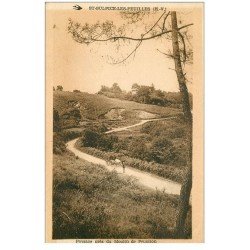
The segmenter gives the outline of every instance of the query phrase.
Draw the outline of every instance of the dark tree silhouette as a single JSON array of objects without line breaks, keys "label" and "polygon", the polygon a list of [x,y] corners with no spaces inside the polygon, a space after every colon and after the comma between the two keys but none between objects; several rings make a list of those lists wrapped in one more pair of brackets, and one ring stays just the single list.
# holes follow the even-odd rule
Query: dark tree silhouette
[{"label": "dark tree silhouette", "polygon": [[63,86],[59,85],[57,87],[58,92],[59,91],[63,91]]},{"label": "dark tree silhouette", "polygon": [[[188,125],[188,131],[187,138],[190,144],[189,147],[189,151],[187,155],[187,160],[186,173],[184,181],[181,190],[180,196],[179,209],[176,224],[176,238],[184,238],[185,221],[189,208],[189,203],[192,186],[192,115],[190,106],[188,90],[187,89],[185,76],[182,68],[178,37],[179,33],[177,22],[176,11],[171,12],[171,16],[172,30],[173,30],[172,35],[173,57],[175,62],[175,70],[177,75],[179,86],[180,92],[182,96],[182,103],[184,116]],[[184,53],[184,58],[186,56]]]}]

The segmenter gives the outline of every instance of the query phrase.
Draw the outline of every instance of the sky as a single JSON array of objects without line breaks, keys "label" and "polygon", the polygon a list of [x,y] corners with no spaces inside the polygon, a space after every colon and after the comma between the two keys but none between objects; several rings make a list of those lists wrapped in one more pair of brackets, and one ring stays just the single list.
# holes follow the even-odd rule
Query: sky
[{"label": "sky", "polygon": [[[84,10],[78,11],[73,10],[71,5],[63,9],[58,8],[58,4],[57,7],[50,6],[47,10],[46,23],[47,73],[51,76],[47,78],[53,86],[62,85],[64,90],[71,91],[75,89],[90,93],[97,93],[102,85],[110,86],[114,83],[118,83],[123,90],[129,91],[133,83],[137,83],[141,85],[149,85],[153,84],[158,89],[169,91],[178,91],[178,84],[174,67],[174,61],[168,58],[157,50],[167,53],[171,50],[171,42],[163,38],[155,40],[150,40],[143,42],[141,46],[137,51],[135,56],[128,59],[125,63],[119,64],[112,64],[111,56],[114,59],[122,59],[132,51],[137,43],[133,42],[123,44],[117,49],[116,44],[108,42],[99,42],[89,45],[77,43],[67,31],[68,21],[69,18],[80,23],[94,23],[98,21],[103,22],[107,20],[113,20],[117,27],[125,22],[120,16],[119,12],[115,11],[88,11]],[[150,15],[145,19],[144,23],[149,25],[159,18],[162,12],[154,15]],[[131,33],[134,38],[140,34],[140,30],[145,28],[145,24],[140,26],[133,28],[137,30]],[[186,66],[186,71],[191,78],[192,66]],[[185,15],[184,19],[188,19],[189,15]]]}]

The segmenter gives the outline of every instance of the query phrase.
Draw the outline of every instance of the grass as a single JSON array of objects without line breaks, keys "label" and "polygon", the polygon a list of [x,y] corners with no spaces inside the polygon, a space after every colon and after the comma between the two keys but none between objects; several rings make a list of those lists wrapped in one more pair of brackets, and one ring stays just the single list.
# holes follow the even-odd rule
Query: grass
[{"label": "grass", "polygon": [[[84,239],[109,238],[119,239],[134,238],[144,239],[149,238],[171,238],[176,216],[177,198],[159,191],[147,190],[137,184],[134,178],[128,177],[121,177],[115,172],[109,172],[104,168],[76,158],[68,153],[61,155],[54,155],[53,164],[53,239],[73,239],[80,238]],[[190,233],[191,224],[191,220],[189,215],[187,229]]]},{"label": "grass", "polygon": [[97,119],[101,117],[108,112],[111,108],[122,108],[126,109],[125,115],[125,119],[135,118],[134,116],[135,110],[141,110],[155,114],[160,115],[158,116],[165,117],[175,115],[180,113],[180,109],[167,107],[162,107],[154,105],[143,104],[131,101],[121,100],[113,98],[109,98],[105,96],[101,95],[85,93],[77,93],[62,91],[54,91],[54,97],[53,95],[54,104],[54,108],[61,114],[68,109],[68,101],[73,100],[79,102],[81,106],[80,111],[83,118],[88,119]]}]

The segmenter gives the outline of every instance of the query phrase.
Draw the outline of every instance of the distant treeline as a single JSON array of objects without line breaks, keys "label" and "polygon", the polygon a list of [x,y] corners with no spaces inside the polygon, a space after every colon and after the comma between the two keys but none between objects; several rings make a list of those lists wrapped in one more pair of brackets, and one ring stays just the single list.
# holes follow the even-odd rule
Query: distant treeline
[{"label": "distant treeline", "polygon": [[[140,103],[156,105],[161,106],[167,106],[177,108],[181,108],[181,96],[179,92],[168,92],[157,89],[155,89],[154,85],[148,86],[144,85],[140,85],[136,83],[132,85],[131,91],[125,92],[127,91],[122,90],[117,83],[115,83],[111,86],[113,87],[109,87],[102,85],[100,91],[98,91],[98,94],[107,96],[108,97],[113,98],[117,98],[125,100],[134,101]],[[192,97],[190,93],[190,102],[192,106]]]}]

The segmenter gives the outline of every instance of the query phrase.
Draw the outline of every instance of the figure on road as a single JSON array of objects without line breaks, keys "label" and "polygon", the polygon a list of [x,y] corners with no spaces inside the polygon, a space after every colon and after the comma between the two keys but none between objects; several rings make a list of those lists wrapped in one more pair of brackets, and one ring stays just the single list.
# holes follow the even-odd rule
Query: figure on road
[{"label": "figure on road", "polygon": [[123,169],[123,173],[125,173],[125,165],[123,161],[121,161],[121,162]]}]

